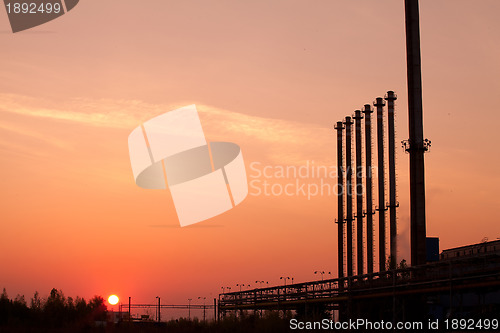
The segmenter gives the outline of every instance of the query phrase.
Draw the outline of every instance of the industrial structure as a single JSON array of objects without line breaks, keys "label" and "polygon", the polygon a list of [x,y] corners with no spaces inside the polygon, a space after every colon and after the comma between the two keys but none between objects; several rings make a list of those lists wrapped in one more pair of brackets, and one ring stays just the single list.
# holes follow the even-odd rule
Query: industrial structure
[{"label": "industrial structure", "polygon": [[364,263],[363,256],[363,219],[364,215],[363,208],[363,196],[362,171],[362,153],[361,130],[361,126],[362,118],[360,110],[356,110],[354,118],[355,120],[355,136],[356,148],[355,152],[356,168],[356,186],[355,190],[356,196],[356,225],[357,237],[356,235],[357,243],[357,274],[359,275],[363,274],[363,267]]},{"label": "industrial structure", "polygon": [[344,244],[343,240],[344,234],[343,228],[344,222],[343,217],[344,215],[344,187],[343,158],[343,129],[344,129],[342,121],[339,121],[335,127],[337,131],[337,159],[339,163],[337,165],[338,185],[337,189],[338,197],[338,216],[343,218],[336,220],[338,226],[337,231],[338,229],[338,274],[339,278],[344,277]]},{"label": "industrial structure", "polygon": [[445,250],[440,254],[440,260],[449,260],[466,257],[473,257],[477,256],[481,254],[500,254],[500,240],[489,241],[485,240],[477,244],[470,245],[453,248]]},{"label": "industrial structure", "polygon": [[421,321],[431,317],[436,319],[453,318],[468,316],[475,316],[479,318],[498,314],[500,310],[500,250],[451,260],[443,260],[423,265],[356,276],[291,284],[226,293],[219,295],[218,306],[218,317],[222,318],[230,313],[238,316],[247,313],[260,315],[262,310],[277,311],[284,314],[288,311],[295,311],[297,316],[314,316],[325,311],[333,311],[337,313],[332,320],[343,321],[349,319],[382,320],[394,323],[398,321]]},{"label": "industrial structure", "polygon": [[379,215],[379,271],[385,271],[386,251],[386,223],[385,213],[386,209],[385,198],[385,178],[384,143],[384,135],[383,108],[385,103],[381,97],[378,97],[374,103],[373,103],[376,108],[377,122],[377,145],[378,167],[378,206],[377,210]]},{"label": "industrial structure", "polygon": [[394,91],[388,91],[384,98],[387,100],[388,118],[388,153],[389,159],[388,163],[389,169],[389,202],[388,209],[389,207],[390,243],[390,267],[395,268],[397,261],[397,221],[396,208],[400,206],[397,202],[396,181],[396,172],[395,149],[395,101],[397,97]]},{"label": "industrial structure", "polygon": [[345,220],[346,226],[346,231],[347,239],[346,243],[347,263],[347,276],[353,276],[354,266],[353,256],[354,252],[353,247],[353,218],[352,181],[352,124],[351,117],[347,116],[344,121],[346,132],[345,148],[346,156],[346,187],[344,190],[346,194],[346,214],[345,218],[342,216],[337,217],[339,222]]},{"label": "industrial structure", "polygon": [[[217,306],[216,299],[213,300],[213,304],[191,304],[191,301],[186,304],[161,304],[160,298],[157,296],[157,303],[153,304],[147,303],[132,303],[132,298],[128,296],[128,303],[119,303],[119,311],[115,313],[117,317],[118,321],[137,322],[149,322],[151,321],[162,322],[162,310],[186,310],[188,320],[191,320],[191,311],[202,311],[203,315],[203,322],[211,315],[208,313],[213,311],[213,318],[216,318],[217,314],[216,310]],[[148,314],[141,313],[141,310],[155,310],[154,319]]]},{"label": "industrial structure", "polygon": [[428,147],[429,141],[423,139],[423,118],[422,95],[421,65],[419,20],[419,7],[418,0],[405,0],[406,51],[407,57],[408,112],[409,118],[409,138],[407,142],[406,149],[409,153],[410,165],[410,227],[411,249],[411,265],[418,265],[425,264],[426,258],[426,240],[425,179],[424,154]]},{"label": "industrial structure", "polygon": [[[344,169],[346,187],[344,191],[339,191],[337,218],[339,237],[338,255],[339,269],[339,277],[344,277],[343,264],[344,249],[343,244],[344,229],[341,222],[345,222],[347,263],[347,276],[364,274],[364,254],[363,241],[366,236],[366,265],[368,274],[373,272],[374,261],[373,244],[373,215],[372,178],[371,105],[365,105],[363,111],[356,110],[353,118],[355,122],[355,140],[356,184],[355,188],[356,200],[356,215],[353,214],[352,165],[352,121],[350,116],[345,117],[345,149],[342,144],[342,127],[337,123],[337,143],[338,183],[340,188],[343,184]],[[423,120],[418,0],[405,0],[407,47],[407,65],[408,87],[409,139],[402,142],[410,157],[410,206],[411,262],[412,266],[426,264],[425,188],[424,155],[430,145],[430,141],[423,138]],[[385,271],[388,267],[395,268],[397,263],[397,209],[399,205],[397,201],[395,146],[395,103],[397,96],[393,90],[386,92],[384,98],[378,96],[373,104],[376,109],[377,125],[378,204],[375,209],[378,214],[378,271]],[[362,112],[365,117],[365,185],[362,184]],[[384,119],[385,100],[387,103],[387,134],[388,150],[386,153]],[[387,243],[386,211],[389,210],[389,257],[386,253]],[[389,203],[386,202],[386,173],[388,173],[389,187]],[[353,224],[356,219],[356,241],[354,243]],[[344,149],[346,162],[344,167],[343,161]],[[357,259],[357,266],[355,269],[354,254]],[[385,158],[388,154],[388,164],[387,169]]]},{"label": "industrial structure", "polygon": [[363,112],[365,120],[365,153],[366,167],[365,171],[366,213],[366,236],[367,258],[367,274],[373,273],[373,267],[374,263],[373,256],[373,218],[374,210],[373,212],[372,183],[372,143],[371,138],[372,134],[371,127],[371,113],[373,113],[370,104],[365,104],[364,107]]},{"label": "industrial structure", "polygon": [[[387,123],[388,127],[388,150],[389,161],[388,165],[389,181],[389,203],[386,203],[386,175],[387,169],[385,159],[386,153],[385,149],[384,112],[385,102],[383,97],[377,97],[373,104],[376,108],[377,122],[378,196],[378,206],[373,209],[372,186],[372,172],[371,115],[372,111],[370,104],[365,104],[363,111],[359,110],[354,111],[355,139],[355,171],[356,179],[354,192],[352,188],[353,161],[352,142],[352,121],[350,116],[346,116],[344,121],[345,129],[345,148],[343,144],[344,140],[342,122],[337,122],[337,154],[338,180],[338,206],[337,215],[339,245],[338,246],[339,278],[344,277],[343,268],[343,240],[344,230],[342,226],[342,220],[346,227],[347,276],[360,275],[364,274],[364,258],[366,257],[367,273],[373,273],[374,254],[373,247],[373,221],[374,209],[378,214],[378,252],[379,272],[385,271],[388,260],[391,268],[396,268],[397,250],[397,218],[396,209],[399,205],[396,200],[395,136],[395,123],[394,119],[396,95],[394,91],[388,91],[384,99],[388,101]],[[387,245],[386,238],[387,229],[386,224],[386,210],[390,208],[389,242],[391,255],[387,258],[386,249]],[[363,140],[362,135],[362,121],[365,117],[365,138],[364,143],[365,153],[365,165],[362,164]],[[353,193],[356,197],[356,215],[353,214]],[[346,188],[342,191],[344,173],[346,177]],[[353,220],[355,220],[356,234],[353,233]],[[363,169],[365,169],[365,183],[363,183]],[[343,160],[344,151],[346,163],[344,168]],[[363,243],[365,237],[366,237],[366,252]],[[355,254],[357,261],[352,260]]]},{"label": "industrial structure", "polygon": [[[426,238],[425,183],[424,153],[430,148],[430,141],[423,137],[423,115],[418,0],[405,0],[409,131],[409,139],[401,142],[409,155],[411,267],[406,267],[403,262],[398,268],[397,241],[397,188],[395,144],[395,103],[397,96],[393,90],[375,99],[377,138],[377,204],[374,208],[372,153],[372,106],[366,103],[362,111],[356,110],[353,117],[347,116],[335,126],[337,133],[338,206],[336,219],[338,234],[338,278],[242,291],[219,294],[218,313],[219,317],[229,313],[242,314],[246,311],[273,310],[278,311],[295,311],[297,316],[317,316],[325,311],[336,311],[335,320],[358,319],[401,321],[454,318],[483,318],[500,313],[500,240],[487,242],[445,250],[439,256],[439,238]],[[353,192],[353,173],[352,128],[354,123],[356,187]],[[385,144],[384,111],[387,100],[387,148]],[[374,272],[376,255],[374,243],[378,242],[378,272]],[[386,236],[387,230],[389,235],[389,255],[386,254]],[[386,202],[386,174],[388,174],[388,202]],[[353,193],[356,194],[356,215],[353,208]],[[386,213],[389,209],[389,231],[386,226]],[[378,226],[374,225],[373,215],[378,214]],[[378,240],[374,236],[374,227],[378,227]],[[364,142],[362,136],[362,121],[364,117]],[[364,166],[362,161],[363,141],[365,156]],[[365,167],[363,186],[362,171]],[[363,270],[365,261],[367,273]],[[386,153],[389,159],[386,166]],[[363,245],[366,238],[366,251]]]}]

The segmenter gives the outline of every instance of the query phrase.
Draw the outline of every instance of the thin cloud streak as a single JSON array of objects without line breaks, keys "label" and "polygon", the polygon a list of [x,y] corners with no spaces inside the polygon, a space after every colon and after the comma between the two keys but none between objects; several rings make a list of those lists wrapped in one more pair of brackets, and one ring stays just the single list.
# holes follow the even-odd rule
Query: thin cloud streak
[{"label": "thin cloud streak", "polygon": [[42,133],[31,130],[27,128],[18,126],[12,123],[0,123],[0,130],[12,133],[37,140],[56,147],[62,149],[70,149],[71,145],[66,141],[61,140],[53,137],[48,137]]},{"label": "thin cloud streak", "polygon": [[[302,164],[307,160],[313,160],[323,164],[332,164],[333,160],[325,153],[333,142],[334,134],[331,129],[312,124],[305,124],[286,120],[252,116],[200,104],[196,104],[198,109],[204,130],[208,141],[221,141],[236,140],[241,145],[253,147],[257,147],[258,157],[265,159],[272,163],[283,164]],[[136,100],[121,100],[101,99],[97,100],[79,99],[64,102],[54,107],[44,100],[24,96],[8,94],[0,94],[0,111],[28,117],[42,118],[60,122],[66,122],[88,126],[131,130],[143,122],[155,116],[183,105],[174,106],[148,103]],[[26,135],[38,137],[36,133],[20,128],[11,128],[0,123],[0,127]],[[62,148],[64,143],[54,143]],[[47,141],[51,140],[40,138]]]}]

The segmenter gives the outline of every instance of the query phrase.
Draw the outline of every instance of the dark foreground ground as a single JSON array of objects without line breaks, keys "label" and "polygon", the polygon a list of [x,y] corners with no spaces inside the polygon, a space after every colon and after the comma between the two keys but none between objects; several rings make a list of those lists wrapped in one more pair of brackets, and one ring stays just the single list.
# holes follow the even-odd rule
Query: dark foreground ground
[{"label": "dark foreground ground", "polygon": [[15,333],[42,333],[46,332],[55,333],[77,332],[100,333],[130,333],[134,332],[155,333],[165,332],[172,333],[180,332],[185,333],[197,332],[206,333],[231,333],[235,332],[250,333],[256,332],[269,333],[291,332],[288,321],[278,317],[261,319],[249,318],[245,319],[227,318],[219,322],[209,322],[205,323],[197,320],[191,321],[183,319],[160,323],[150,322],[136,322],[132,323],[124,322],[116,324],[108,323],[104,326],[100,325],[68,325],[64,327],[43,327],[33,324],[27,325],[19,322],[17,325],[4,326],[0,326],[0,333],[6,333],[10,332]]},{"label": "dark foreground ground", "polygon": [[47,327],[25,326],[19,325],[15,327],[0,327],[0,333],[9,332],[15,333],[48,332],[60,333],[71,332],[85,332],[92,333],[96,332],[103,333],[130,333],[134,332],[155,333],[164,332],[173,333],[182,332],[188,333],[192,332],[211,333],[226,333],[239,332],[246,333],[255,332],[272,333],[289,332],[288,323],[282,319],[268,319],[264,320],[252,321],[227,320],[217,323],[207,323],[205,324],[200,322],[183,320],[164,323],[131,323],[109,324],[104,327],[81,327],[75,326],[52,328]]}]

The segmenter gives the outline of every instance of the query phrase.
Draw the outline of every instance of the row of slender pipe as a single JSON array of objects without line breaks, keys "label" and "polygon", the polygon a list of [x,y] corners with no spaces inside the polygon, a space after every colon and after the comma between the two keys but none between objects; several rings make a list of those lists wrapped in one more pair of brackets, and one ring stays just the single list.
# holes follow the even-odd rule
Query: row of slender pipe
[{"label": "row of slender pipe", "polygon": [[[346,116],[343,122],[339,120],[335,127],[337,131],[338,197],[338,267],[339,277],[344,277],[344,223],[346,231],[347,276],[353,276],[355,268],[354,253],[356,253],[357,275],[364,275],[364,262],[363,231],[366,230],[366,255],[367,273],[373,273],[374,267],[374,252],[373,217],[375,213],[373,207],[372,162],[372,124],[371,115],[373,111],[370,104],[365,104],[363,111],[359,110],[355,111],[354,117]],[[397,95],[392,91],[388,91],[385,98],[377,97],[373,104],[376,108],[377,122],[378,191],[378,204],[377,209],[379,220],[379,271],[386,271],[386,210],[389,208],[390,266],[395,268],[397,255],[397,220],[396,209],[398,205],[396,197],[395,148],[395,135],[394,106]],[[389,177],[389,203],[385,202],[384,120],[384,98],[387,102],[388,116],[388,150],[389,159],[388,163]],[[364,119],[365,153],[365,185],[363,188],[362,142],[362,119]],[[355,150],[355,189],[353,192],[353,159],[352,144],[353,124],[354,126]],[[356,220],[356,247],[353,242],[353,224]],[[353,213],[353,193],[356,197],[356,214]],[[363,209],[363,197],[366,197],[366,210]],[[344,146],[345,148],[345,168],[344,165]],[[344,135],[345,128],[345,147],[343,141]],[[366,225],[363,223],[366,216]]]}]

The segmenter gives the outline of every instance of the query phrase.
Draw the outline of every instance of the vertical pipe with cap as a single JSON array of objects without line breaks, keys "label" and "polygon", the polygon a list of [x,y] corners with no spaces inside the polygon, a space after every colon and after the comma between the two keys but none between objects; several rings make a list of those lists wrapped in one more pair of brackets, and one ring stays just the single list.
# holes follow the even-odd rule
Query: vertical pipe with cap
[{"label": "vertical pipe with cap", "polygon": [[367,262],[367,274],[373,273],[373,265],[374,261],[373,250],[373,213],[372,182],[372,143],[371,138],[372,134],[371,129],[371,113],[373,113],[370,104],[365,104],[363,112],[365,116],[365,152],[366,168],[365,172],[366,180],[366,229]]},{"label": "vertical pipe with cap", "polygon": [[338,225],[338,277],[343,279],[344,275],[343,244],[344,231],[343,233],[344,219],[344,191],[345,193],[343,178],[343,125],[341,121],[336,124],[335,128],[337,131],[337,168],[338,182],[337,186],[338,206],[338,217],[337,221]]},{"label": "vertical pipe with cap", "polygon": [[386,270],[385,265],[386,256],[385,249],[386,245],[385,236],[386,229],[385,224],[385,181],[384,158],[384,141],[383,112],[383,108],[385,104],[382,97],[378,97],[374,103],[377,110],[377,138],[378,170],[378,201],[379,223],[379,271],[381,272]]},{"label": "vertical pipe with cap", "polygon": [[355,145],[356,173],[356,186],[355,190],[356,196],[356,228],[357,234],[356,238],[357,242],[357,275],[362,275],[364,270],[363,265],[364,261],[363,257],[363,195],[362,172],[362,145],[361,124],[363,117],[360,110],[356,110],[354,118],[355,120]]},{"label": "vertical pipe with cap", "polygon": [[411,262],[411,266],[426,264],[426,219],[425,196],[425,178],[424,155],[426,148],[423,137],[423,118],[422,95],[421,64],[419,27],[419,7],[418,0],[405,0],[405,15],[406,37],[407,63],[408,102],[409,124],[409,146],[408,150],[410,157],[410,216]]},{"label": "vertical pipe with cap", "polygon": [[351,117],[347,116],[344,121],[346,132],[346,220],[346,224],[347,242],[346,246],[347,254],[347,276],[353,276],[353,242],[352,223],[353,219],[352,204],[352,157],[352,124]]},{"label": "vertical pipe with cap", "polygon": [[388,163],[389,171],[389,219],[390,241],[390,251],[391,267],[396,269],[397,259],[397,219],[396,210],[397,206],[396,197],[396,178],[395,155],[395,135],[394,104],[397,97],[394,91],[388,91],[385,97],[387,101],[388,115],[388,139],[389,159]]}]

